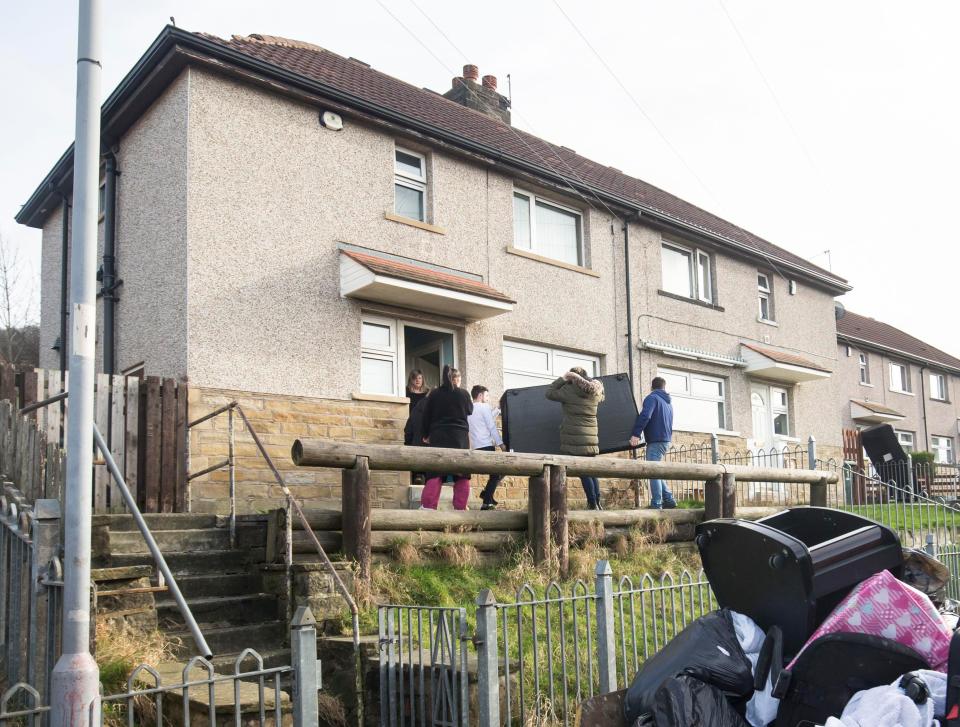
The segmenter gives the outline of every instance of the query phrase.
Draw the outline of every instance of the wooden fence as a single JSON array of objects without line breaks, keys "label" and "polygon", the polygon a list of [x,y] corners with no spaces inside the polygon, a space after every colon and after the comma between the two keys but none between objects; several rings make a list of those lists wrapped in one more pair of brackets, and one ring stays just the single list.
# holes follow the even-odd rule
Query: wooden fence
[{"label": "wooden fence", "polygon": [[[95,382],[95,422],[109,445],[112,454],[142,512],[187,512],[187,413],[188,385],[171,378],[110,376],[98,373]],[[0,366],[0,397],[19,408],[59,395],[69,380],[68,374],[62,384],[59,370],[32,369],[16,370],[8,366]],[[68,399],[36,410],[27,415],[34,423],[34,430],[43,436],[44,446],[66,446]],[[95,512],[123,512],[126,508],[102,458],[96,455],[93,475]]]}]

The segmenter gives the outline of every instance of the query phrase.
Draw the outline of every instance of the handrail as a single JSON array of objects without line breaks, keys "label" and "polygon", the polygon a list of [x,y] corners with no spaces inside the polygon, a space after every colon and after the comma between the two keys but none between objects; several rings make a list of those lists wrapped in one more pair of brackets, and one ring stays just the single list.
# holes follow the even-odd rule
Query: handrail
[{"label": "handrail", "polygon": [[21,416],[32,412],[36,410],[61,401],[67,398],[68,392],[65,391],[48,398],[28,405],[21,408],[18,412]]},{"label": "handrail", "polygon": [[[264,459],[285,496],[289,507],[294,510],[332,578],[337,589],[346,602],[351,612],[354,646],[359,649],[359,609],[355,601],[321,545],[304,512],[287,486],[281,474],[270,456],[239,403],[234,400],[202,416],[188,424],[189,429],[224,413],[236,410],[259,452]],[[232,464],[232,445],[229,458],[200,472],[189,475],[189,479]],[[235,516],[235,505],[231,503],[231,521]],[[287,561],[293,557],[288,552]],[[230,434],[232,442],[232,423]],[[287,521],[289,527],[289,515]]]},{"label": "handrail", "polygon": [[212,653],[183,595],[134,499],[131,494],[107,445],[97,426],[93,423],[93,434],[96,445],[100,450],[124,500],[165,580],[168,588],[180,611],[202,656],[210,658]]},{"label": "handrail", "polygon": [[546,466],[564,466],[568,476],[592,476],[609,478],[687,480],[692,479],[715,480],[732,473],[738,481],[801,483],[817,485],[839,482],[838,473],[829,471],[746,466],[742,465],[681,463],[613,458],[468,450],[440,448],[405,447],[400,445],[347,443],[321,439],[298,439],[293,444],[291,456],[297,466],[349,468],[354,467],[360,457],[367,458],[370,470],[426,471],[448,474],[463,472],[520,476],[540,476]]}]

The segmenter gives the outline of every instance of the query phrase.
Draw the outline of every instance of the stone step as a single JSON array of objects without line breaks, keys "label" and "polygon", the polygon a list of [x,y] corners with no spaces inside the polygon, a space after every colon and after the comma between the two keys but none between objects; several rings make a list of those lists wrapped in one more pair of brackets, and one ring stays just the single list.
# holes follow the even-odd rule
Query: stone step
[{"label": "stone step", "polygon": [[[234,625],[257,624],[277,619],[279,615],[278,599],[272,594],[258,593],[256,594],[211,596],[187,599],[187,604],[201,629]],[[173,598],[166,596],[156,602],[157,617],[161,628],[168,631],[174,631],[186,629],[186,622]]]},{"label": "stone step", "polygon": [[[225,522],[217,516],[212,514],[176,513],[147,513],[142,515],[152,533],[167,530],[186,530],[215,528],[224,526]],[[125,514],[105,514],[94,516],[94,525],[106,524],[111,531],[139,531],[135,521],[131,515]]]},{"label": "stone step", "polygon": [[[229,548],[229,532],[223,529],[188,529],[186,530],[157,530],[153,535],[161,552],[187,552],[202,553],[209,550],[223,550]],[[147,545],[141,533],[137,531],[110,531],[110,550],[112,555],[148,553]]]},{"label": "stone step", "polygon": [[[288,632],[287,624],[283,619],[254,624],[208,627],[201,627],[201,631],[214,655],[237,654],[248,648],[254,649],[261,653],[282,646],[287,642]],[[181,659],[188,659],[197,653],[192,637],[187,629],[167,632],[168,637],[179,641],[180,645],[173,648],[174,657]]]},{"label": "stone step", "polygon": [[177,582],[184,596],[189,599],[210,596],[253,594],[261,592],[262,580],[258,575],[247,573],[208,573],[200,575],[183,575],[177,578]]},{"label": "stone step", "polygon": [[[197,576],[204,574],[234,574],[247,572],[251,558],[249,553],[237,550],[215,549],[198,552],[166,551],[161,548],[163,556],[174,575]],[[154,561],[150,553],[122,553],[111,556],[111,565],[118,567],[137,565],[153,565]]]},{"label": "stone step", "polygon": [[[255,650],[263,660],[263,669],[273,668],[290,665],[291,653],[289,649],[283,648],[269,648]],[[216,656],[210,660],[218,674],[235,674],[236,661],[240,654],[235,653]],[[241,665],[241,671],[248,671],[254,669],[256,662],[254,657],[247,655]],[[281,683],[285,684],[288,680],[284,675],[281,679]],[[272,678],[267,680],[272,684]]]}]

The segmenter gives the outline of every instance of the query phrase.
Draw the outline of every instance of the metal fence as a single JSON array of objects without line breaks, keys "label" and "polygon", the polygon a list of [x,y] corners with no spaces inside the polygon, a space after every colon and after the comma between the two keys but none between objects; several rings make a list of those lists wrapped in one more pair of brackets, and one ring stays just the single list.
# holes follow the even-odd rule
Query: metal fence
[{"label": "metal fence", "polygon": [[[177,673],[162,675],[158,667],[142,664],[134,668],[127,679],[125,692],[102,696],[99,714],[90,721],[100,726],[182,724],[188,725],[193,721],[212,726],[230,723],[282,726],[291,716],[294,727],[306,727],[318,724],[319,714],[317,693],[321,688],[319,663],[316,658],[316,622],[308,607],[300,607],[291,625],[292,664],[266,668],[262,656],[253,649],[246,649],[235,660],[232,671],[227,674],[218,674],[212,663],[203,657],[194,657]],[[0,696],[0,727],[9,724],[33,726],[48,724],[52,705],[48,704],[41,692],[27,681],[17,681]]]},{"label": "metal fence", "polygon": [[[566,587],[552,581],[542,591],[524,583],[511,601],[499,602],[488,589],[478,596],[475,613],[476,662],[468,658],[467,609],[412,606],[385,606],[380,608],[380,723],[389,726],[491,724],[522,725],[573,725],[578,704],[589,697],[628,686],[642,662],[658,651],[688,624],[717,607],[704,573],[667,575],[657,580],[645,575],[637,585],[627,576],[615,583],[608,562],[598,562],[593,585],[580,580]],[[469,687],[475,681],[475,700]]]}]

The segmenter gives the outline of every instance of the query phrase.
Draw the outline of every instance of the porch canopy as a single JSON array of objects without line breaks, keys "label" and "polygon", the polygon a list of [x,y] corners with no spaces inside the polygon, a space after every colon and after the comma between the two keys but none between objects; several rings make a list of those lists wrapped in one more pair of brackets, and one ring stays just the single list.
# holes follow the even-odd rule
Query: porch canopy
[{"label": "porch canopy", "polygon": [[469,321],[481,320],[512,311],[516,302],[483,282],[480,278],[419,262],[381,253],[366,252],[340,248],[340,289],[343,296],[436,313]]},{"label": "porch canopy", "polygon": [[905,415],[889,407],[873,402],[862,400],[850,400],[851,413],[851,417],[854,421],[873,424],[894,422],[903,420]]},{"label": "porch canopy", "polygon": [[745,370],[747,375],[789,384],[829,378],[831,371],[798,355],[752,344],[741,343],[741,357],[747,364]]}]

